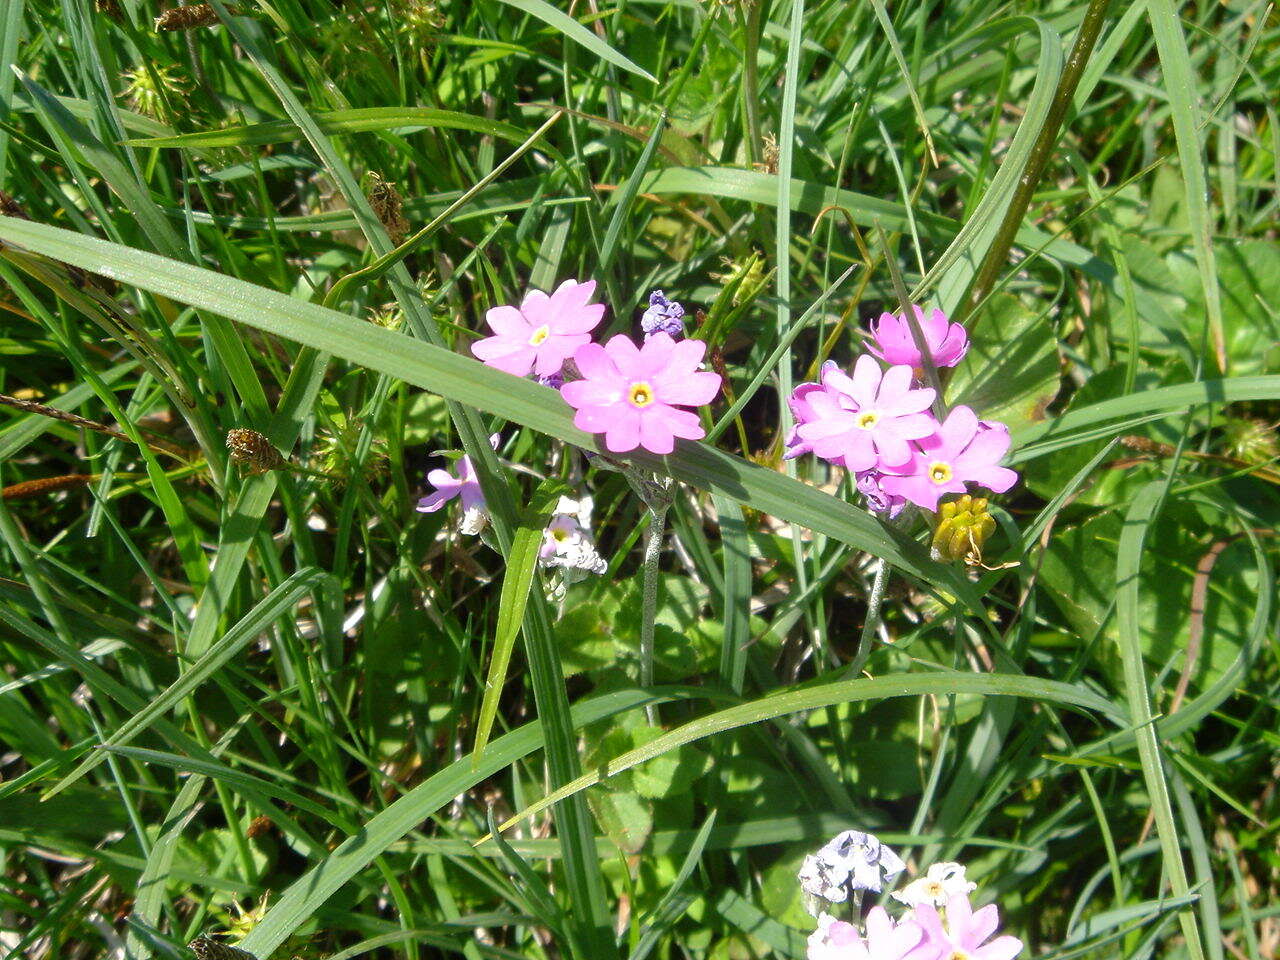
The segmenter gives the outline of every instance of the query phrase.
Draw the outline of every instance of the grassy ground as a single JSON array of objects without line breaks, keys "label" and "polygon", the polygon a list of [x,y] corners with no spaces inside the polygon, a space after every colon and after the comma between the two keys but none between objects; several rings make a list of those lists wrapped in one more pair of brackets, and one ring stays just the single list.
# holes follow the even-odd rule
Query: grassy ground
[{"label": "grassy ground", "polygon": [[[959,858],[1034,957],[1266,959],[1280,954],[1275,576],[1280,402],[1279,27],[1269,4],[1092,3],[668,2],[497,2],[257,0],[152,25],[164,8],[137,0],[10,0],[0,8],[0,486],[0,943],[17,958],[178,957],[200,932],[232,932],[255,957],[696,958],[803,957],[810,921],[794,879],[801,858],[841,828],[873,829],[915,866]],[[853,503],[848,480],[817,461],[781,461],[785,395],[826,357],[851,362],[868,319],[899,302],[893,278],[968,325],[974,345],[947,394],[1011,425],[1020,484],[992,505],[999,524],[978,567],[929,560],[925,520],[892,535]],[[463,360],[488,308],[571,277],[598,279],[610,331],[630,330],[653,287],[684,302],[727,380],[713,442],[638,462],[679,478],[659,579],[654,687],[640,685],[644,510],[623,479],[566,444],[584,442],[556,394]],[[473,758],[490,665],[521,624],[521,510],[548,476],[592,493],[596,539],[610,571],[549,599],[535,579],[484,751]],[[415,513],[425,471],[463,447],[479,462],[495,514],[487,542],[459,535],[451,513]],[[288,462],[258,473],[230,460],[224,438],[235,428],[260,431]],[[884,567],[889,593],[860,650],[874,576]],[[482,845],[474,842],[571,780],[575,786]],[[483,440],[501,427],[500,466]]]}]

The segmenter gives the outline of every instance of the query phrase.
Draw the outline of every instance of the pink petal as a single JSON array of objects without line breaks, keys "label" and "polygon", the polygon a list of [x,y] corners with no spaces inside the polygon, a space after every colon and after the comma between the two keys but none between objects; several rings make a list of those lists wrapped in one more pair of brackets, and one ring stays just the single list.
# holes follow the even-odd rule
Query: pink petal
[{"label": "pink petal", "polygon": [[661,455],[670,454],[674,449],[674,435],[664,420],[659,416],[655,416],[645,410],[645,414],[640,417],[640,443],[642,447],[650,452]]},{"label": "pink petal", "polygon": [[624,404],[620,404],[613,408],[616,412],[609,423],[605,437],[605,445],[608,450],[617,453],[629,452],[640,445],[640,425],[641,417],[639,411]]},{"label": "pink petal", "polygon": [[938,428],[938,424],[935,418],[930,414],[917,413],[893,418],[892,423],[893,431],[904,438],[914,440],[922,439],[932,436]]},{"label": "pink petal", "polygon": [[1012,960],[1023,950],[1023,943],[1018,938],[1010,936],[1002,936],[976,951],[971,955],[977,960]]},{"label": "pink petal", "polygon": [[645,340],[639,352],[639,359],[632,371],[631,377],[652,381],[668,370],[675,354],[676,342],[666,332],[660,332]]},{"label": "pink petal", "polygon": [[1019,475],[1013,469],[997,466],[990,466],[968,472],[963,474],[966,479],[976,483],[996,493],[1003,493],[1012,487],[1019,479]]},{"label": "pink petal", "polygon": [[653,385],[661,401],[668,404],[700,406],[711,402],[720,391],[721,379],[719,374],[708,371],[701,371],[679,377],[663,374],[654,378]]},{"label": "pink petal", "polygon": [[[940,497],[946,491],[944,487],[934,484],[926,477],[919,475],[902,476],[886,475],[881,482],[885,492],[902,497],[927,510],[936,511]],[[918,916],[920,908],[916,908]]]},{"label": "pink petal", "polygon": [[664,403],[658,403],[644,411],[649,417],[660,418],[668,429],[677,437],[688,439],[701,439],[705,434],[700,419],[697,414],[669,406]]},{"label": "pink petal", "polygon": [[461,482],[443,469],[433,469],[427,473],[426,478],[427,482],[439,489],[443,489],[451,486],[455,487]]},{"label": "pink petal", "polygon": [[912,451],[906,440],[890,426],[882,429],[871,431],[878,454],[878,465],[885,468],[899,467],[912,459]]},{"label": "pink petal", "polygon": [[957,463],[990,464],[998,463],[1007,452],[1011,444],[1011,436],[1007,430],[993,429],[980,430],[957,459]]},{"label": "pink petal", "polygon": [[840,436],[855,429],[852,416],[842,412],[838,415],[825,417],[800,424],[796,428],[798,436],[807,441],[818,441]]},{"label": "pink petal", "polygon": [[965,936],[975,945],[984,943],[997,929],[999,925],[999,918],[998,907],[993,903],[985,906],[973,913],[967,925]]},{"label": "pink petal", "polygon": [[551,298],[559,309],[574,310],[586,305],[590,300],[596,288],[596,281],[590,280],[581,283],[574,279],[567,279],[560,284],[552,294]]},{"label": "pink petal", "polygon": [[508,340],[495,337],[478,341],[472,345],[471,349],[474,356],[495,369],[520,377],[526,376],[532,367],[536,352],[533,347],[526,345],[514,345]]},{"label": "pink petal", "polygon": [[874,407],[882,380],[882,374],[880,365],[874,358],[864,353],[857,360],[851,380],[853,386],[847,392],[861,407]]},{"label": "pink petal", "polygon": [[941,441],[941,449],[952,456],[958,455],[969,443],[977,432],[978,422],[976,415],[971,408],[962,405],[954,407],[938,430],[938,435]]},{"label": "pink petal", "polygon": [[605,304],[590,304],[560,315],[553,321],[552,328],[562,333],[587,333],[595,328],[599,324],[605,313]]},{"label": "pink petal", "polygon": [[574,418],[574,426],[589,433],[605,433],[616,420],[620,411],[616,406],[597,405],[579,407]]},{"label": "pink petal", "polygon": [[[963,894],[952,894],[947,901],[947,924],[953,935],[958,940],[963,939],[966,944],[970,943],[968,934],[972,913],[972,909],[968,896]],[[972,946],[978,946],[983,938],[972,940]]]},{"label": "pink petal", "polygon": [[594,380],[578,380],[564,384],[560,393],[570,405],[576,408],[610,405],[622,401],[624,396],[624,386],[616,381]]},{"label": "pink petal", "polygon": [[535,328],[547,322],[550,315],[550,299],[547,294],[540,290],[532,289],[526,295],[521,305],[520,309],[529,323],[531,328]]},{"label": "pink petal", "polygon": [[[879,459],[876,452],[871,433],[864,430],[854,430],[846,434],[845,442],[840,449],[832,452],[843,457],[846,466],[849,470],[860,471],[868,469],[876,465]],[[820,457],[824,455],[815,443],[815,451]]]},{"label": "pink petal", "polygon": [[705,356],[707,345],[705,341],[694,339],[684,339],[676,342],[671,364],[673,368],[688,371],[696,370],[702,362]]},{"label": "pink petal", "polygon": [[574,362],[583,376],[589,379],[607,379],[622,380],[621,375],[612,359],[603,346],[595,343],[589,343],[576,349],[573,355]]},{"label": "pink petal", "polygon": [[640,351],[628,336],[619,333],[613,337],[605,344],[604,348],[621,376],[628,381],[642,378],[637,372],[642,363]]},{"label": "pink petal", "polygon": [[906,365],[892,365],[883,375],[877,394],[877,407],[886,408],[911,390],[913,375],[913,369]]},{"label": "pink petal", "polygon": [[518,340],[523,342],[528,340],[531,328],[521,311],[510,305],[494,307],[486,312],[486,322],[493,331],[500,336]]}]

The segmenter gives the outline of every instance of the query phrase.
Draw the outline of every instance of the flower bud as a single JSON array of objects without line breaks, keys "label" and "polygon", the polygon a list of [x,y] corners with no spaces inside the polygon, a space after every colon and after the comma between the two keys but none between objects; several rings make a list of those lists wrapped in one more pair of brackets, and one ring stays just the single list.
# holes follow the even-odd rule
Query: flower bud
[{"label": "flower bud", "polygon": [[955,500],[942,503],[937,514],[938,519],[931,545],[931,554],[935,560],[950,562],[961,560],[970,565],[980,564],[982,559],[981,548],[995,528],[996,523],[987,510],[988,502],[986,498],[975,498],[966,494]]}]

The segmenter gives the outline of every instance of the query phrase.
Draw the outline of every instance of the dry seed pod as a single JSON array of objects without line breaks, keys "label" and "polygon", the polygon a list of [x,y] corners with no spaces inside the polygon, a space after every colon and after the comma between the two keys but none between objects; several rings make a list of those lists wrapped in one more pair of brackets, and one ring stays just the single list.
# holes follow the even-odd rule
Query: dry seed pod
[{"label": "dry seed pod", "polygon": [[365,194],[374,212],[381,222],[395,245],[399,245],[410,227],[403,215],[403,201],[393,183],[382,178],[378,173],[371,171],[366,176]]},{"label": "dry seed pod", "polygon": [[253,475],[282,467],[286,462],[279,452],[265,436],[257,431],[245,428],[235,428],[227,432],[226,443],[233,461],[245,468]]},{"label": "dry seed pod", "polygon": [[1168,444],[1159,442],[1139,435],[1126,435],[1119,438],[1119,442],[1124,446],[1135,451],[1161,457],[1171,456],[1174,452],[1174,447]]}]

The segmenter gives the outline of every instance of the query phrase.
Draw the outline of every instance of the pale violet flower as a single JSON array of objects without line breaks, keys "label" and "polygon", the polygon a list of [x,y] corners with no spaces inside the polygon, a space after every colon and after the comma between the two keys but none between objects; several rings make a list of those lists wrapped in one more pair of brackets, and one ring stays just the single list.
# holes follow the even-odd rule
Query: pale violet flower
[{"label": "pale violet flower", "polygon": [[[873,835],[855,830],[847,830],[834,837],[816,853],[805,858],[797,878],[809,901],[845,902],[854,891],[881,892],[884,880],[891,879],[904,870],[906,866],[897,855]],[[810,904],[810,912],[815,913],[814,905]]]},{"label": "pale violet flower", "polygon": [[976,883],[966,881],[964,865],[953,862],[945,862],[931,865],[925,875],[914,880],[899,891],[893,892],[892,897],[902,903],[913,908],[923,904],[930,904],[934,906],[944,906],[951,896],[964,896],[976,890]]},{"label": "pale violet flower", "polygon": [[654,290],[649,294],[648,306],[641,318],[641,326],[646,338],[660,332],[664,332],[676,339],[684,334],[683,316],[685,308],[678,302],[667,298],[662,290]]}]

